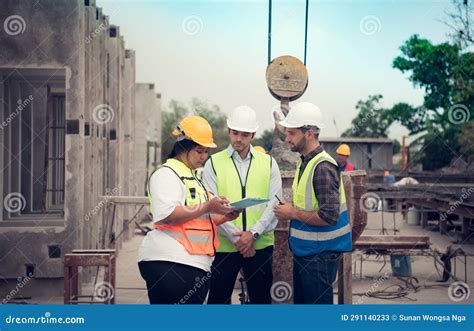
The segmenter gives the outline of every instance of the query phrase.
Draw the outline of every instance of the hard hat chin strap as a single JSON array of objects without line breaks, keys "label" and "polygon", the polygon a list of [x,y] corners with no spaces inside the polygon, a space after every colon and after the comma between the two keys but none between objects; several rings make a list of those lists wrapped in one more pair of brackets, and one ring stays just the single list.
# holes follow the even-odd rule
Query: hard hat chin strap
[{"label": "hard hat chin strap", "polygon": [[177,140],[178,142],[183,140],[186,139],[187,139],[187,137],[183,129],[178,125],[176,128],[179,132],[180,134],[177,138]]}]

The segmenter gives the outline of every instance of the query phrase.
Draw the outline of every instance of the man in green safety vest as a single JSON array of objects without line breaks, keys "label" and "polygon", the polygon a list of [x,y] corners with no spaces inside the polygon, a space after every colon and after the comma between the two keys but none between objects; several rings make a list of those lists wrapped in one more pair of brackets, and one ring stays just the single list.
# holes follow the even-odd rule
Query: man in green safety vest
[{"label": "man in green safety vest", "polygon": [[286,128],[286,141],[290,146],[292,151],[300,153],[301,157],[297,165],[292,189],[293,195],[293,203],[287,202],[274,205],[275,216],[280,220],[291,220],[290,227],[289,244],[294,257],[293,279],[294,283],[294,304],[333,304],[333,290],[332,285],[335,280],[340,262],[341,252],[348,252],[352,251],[351,229],[348,217],[344,188],[337,162],[325,151],[319,141],[319,130],[324,127],[320,110],[314,104],[303,102],[294,106],[289,112],[286,118],[280,124]]},{"label": "man in green safety vest", "polygon": [[220,244],[211,269],[212,273],[208,304],[230,304],[234,286],[238,273],[242,269],[247,285],[250,303],[257,304],[271,304],[271,298],[270,291],[273,279],[272,270],[272,260],[274,241],[274,232],[277,222],[272,206],[277,200],[276,196],[281,196],[282,190],[282,183],[279,169],[275,160],[269,155],[255,150],[251,144],[258,127],[255,110],[247,106],[241,106],[234,109],[227,122],[230,144],[227,148],[211,156],[204,166],[203,180],[209,191],[220,196],[226,196],[230,202],[238,201],[246,197],[270,199],[269,203],[244,209],[239,217],[233,221],[219,226],[218,233]]}]

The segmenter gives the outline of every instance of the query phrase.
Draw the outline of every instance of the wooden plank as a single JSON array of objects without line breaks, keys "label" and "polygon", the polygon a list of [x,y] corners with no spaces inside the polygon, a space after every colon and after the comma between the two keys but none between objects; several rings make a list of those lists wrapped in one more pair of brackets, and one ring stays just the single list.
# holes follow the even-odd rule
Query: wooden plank
[{"label": "wooden plank", "polygon": [[64,265],[67,266],[110,266],[115,256],[108,254],[88,254],[83,256],[75,254],[66,254],[64,258]]},{"label": "wooden plank", "polygon": [[341,264],[340,264],[337,283],[338,283],[338,304],[352,304],[352,253],[343,253],[341,257]]},{"label": "wooden plank", "polygon": [[115,254],[117,250],[113,249],[74,249],[73,251],[72,249],[72,254]]},{"label": "wooden plank", "polygon": [[361,236],[358,241],[354,245],[354,249],[372,249],[376,250],[391,249],[428,249],[430,246],[429,236],[408,236],[386,235],[375,235],[373,236]]},{"label": "wooden plank", "polygon": [[64,268],[64,294],[64,304],[70,304],[71,294],[71,287],[70,289],[71,283],[70,285],[71,278],[70,271],[70,267],[65,265]]},{"label": "wooden plank", "polygon": [[384,243],[387,242],[396,242],[400,241],[415,242],[429,242],[430,237],[428,236],[420,236],[392,235],[362,235],[358,241],[367,241]]},{"label": "wooden plank", "polygon": [[148,197],[144,196],[100,196],[100,199],[108,203],[115,204],[130,204],[134,205],[135,204],[149,204],[149,200]]}]

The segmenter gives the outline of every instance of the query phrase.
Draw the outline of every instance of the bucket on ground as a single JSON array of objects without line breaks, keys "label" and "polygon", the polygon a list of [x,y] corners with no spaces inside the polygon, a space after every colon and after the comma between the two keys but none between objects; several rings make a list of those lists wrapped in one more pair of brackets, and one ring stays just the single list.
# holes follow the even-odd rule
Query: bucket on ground
[{"label": "bucket on ground", "polygon": [[406,255],[391,255],[390,260],[391,258],[391,262],[392,272],[393,276],[405,277],[409,277],[412,275],[411,262],[411,257]]}]

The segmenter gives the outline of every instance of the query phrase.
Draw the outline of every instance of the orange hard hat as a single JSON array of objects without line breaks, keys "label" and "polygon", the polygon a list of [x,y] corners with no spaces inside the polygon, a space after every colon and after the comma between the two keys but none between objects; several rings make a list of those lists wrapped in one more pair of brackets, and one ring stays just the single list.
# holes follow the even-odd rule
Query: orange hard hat
[{"label": "orange hard hat", "polygon": [[211,127],[207,120],[200,116],[193,115],[185,118],[181,121],[177,127],[172,133],[173,136],[178,137],[178,141],[184,139],[189,139],[204,147],[213,148],[217,147],[213,140],[212,128]]},{"label": "orange hard hat", "polygon": [[259,145],[255,146],[254,145],[254,150],[261,152],[266,154],[267,153],[265,149],[266,148],[264,148],[261,146],[257,146]]},{"label": "orange hard hat", "polygon": [[342,144],[337,148],[336,153],[342,155],[349,156],[351,152],[350,151],[350,147],[346,144]]}]

